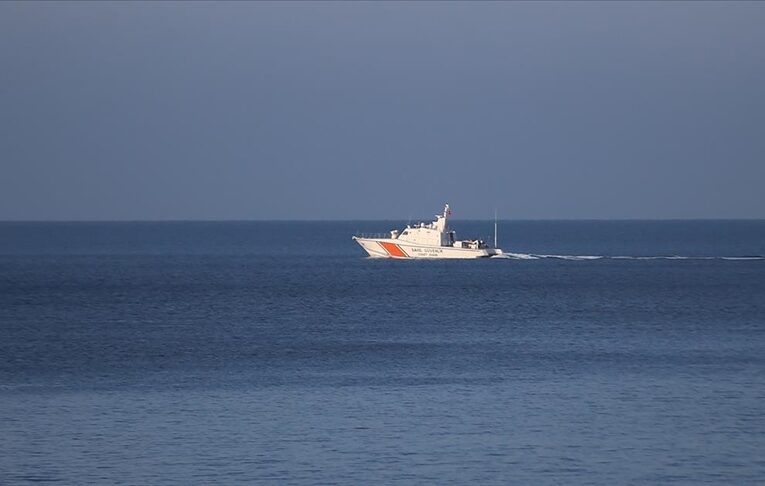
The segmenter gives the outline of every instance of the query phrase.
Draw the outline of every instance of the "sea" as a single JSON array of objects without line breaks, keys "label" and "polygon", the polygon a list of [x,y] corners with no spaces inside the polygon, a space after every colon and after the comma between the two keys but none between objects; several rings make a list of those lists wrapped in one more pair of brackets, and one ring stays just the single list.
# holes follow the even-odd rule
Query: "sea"
[{"label": "sea", "polygon": [[[506,257],[471,261],[371,260],[351,238],[355,233],[400,229],[407,221],[241,222],[0,222],[0,484],[341,484],[765,484],[765,221],[693,221],[500,221],[498,236]],[[451,221],[458,237],[478,236],[493,241],[493,221]]]}]

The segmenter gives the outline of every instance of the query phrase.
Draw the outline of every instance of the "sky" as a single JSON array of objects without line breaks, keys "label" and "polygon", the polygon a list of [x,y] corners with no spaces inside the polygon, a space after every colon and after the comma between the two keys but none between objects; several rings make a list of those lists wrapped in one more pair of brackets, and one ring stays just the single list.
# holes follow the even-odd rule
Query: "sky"
[{"label": "sky", "polygon": [[430,216],[450,202],[454,219],[490,219],[496,209],[502,219],[765,218],[765,2],[602,2],[340,3],[0,2],[0,220],[399,219]]}]

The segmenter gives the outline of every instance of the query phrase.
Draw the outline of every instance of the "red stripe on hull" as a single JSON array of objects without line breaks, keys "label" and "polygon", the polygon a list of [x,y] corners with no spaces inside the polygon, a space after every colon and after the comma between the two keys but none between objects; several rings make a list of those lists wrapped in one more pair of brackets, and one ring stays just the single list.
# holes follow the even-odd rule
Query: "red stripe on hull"
[{"label": "red stripe on hull", "polygon": [[408,255],[397,245],[392,243],[386,242],[378,242],[386,251],[390,256],[397,258],[408,258]]}]

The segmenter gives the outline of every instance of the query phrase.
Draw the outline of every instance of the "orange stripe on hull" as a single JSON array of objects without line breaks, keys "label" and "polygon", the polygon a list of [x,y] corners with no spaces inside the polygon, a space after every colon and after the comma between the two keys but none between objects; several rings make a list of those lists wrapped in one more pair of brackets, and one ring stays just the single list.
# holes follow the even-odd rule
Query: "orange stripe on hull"
[{"label": "orange stripe on hull", "polygon": [[386,251],[390,256],[400,258],[408,258],[408,255],[397,245],[392,243],[386,242],[378,242]]}]

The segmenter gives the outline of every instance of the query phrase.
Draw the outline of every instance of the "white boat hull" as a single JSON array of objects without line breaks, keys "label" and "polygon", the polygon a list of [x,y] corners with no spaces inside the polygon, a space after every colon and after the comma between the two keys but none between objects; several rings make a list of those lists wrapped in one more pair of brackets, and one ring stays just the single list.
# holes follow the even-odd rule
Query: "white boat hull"
[{"label": "white boat hull", "polygon": [[413,259],[471,259],[484,258],[502,254],[501,249],[489,248],[472,249],[466,248],[458,248],[447,246],[432,246],[420,245],[396,239],[384,238],[372,238],[352,237],[371,257],[380,258]]}]

